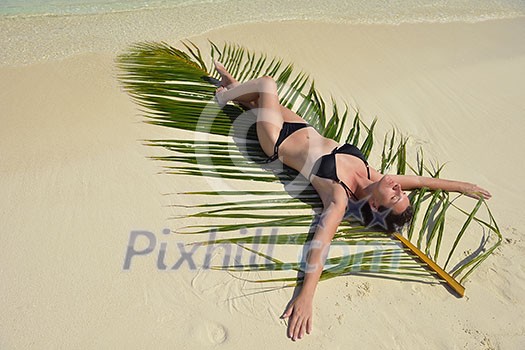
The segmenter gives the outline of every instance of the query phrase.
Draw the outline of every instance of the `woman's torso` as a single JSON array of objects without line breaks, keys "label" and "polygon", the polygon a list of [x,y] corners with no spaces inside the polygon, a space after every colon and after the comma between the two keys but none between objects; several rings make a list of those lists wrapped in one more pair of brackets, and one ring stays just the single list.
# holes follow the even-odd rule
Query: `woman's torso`
[{"label": "woman's torso", "polygon": [[[324,192],[333,188],[333,181],[315,176],[311,176],[317,161],[323,156],[331,153],[339,145],[336,141],[322,136],[313,128],[309,127],[296,131],[285,140],[279,147],[279,156],[283,163],[293,168],[298,171],[306,178],[310,180],[318,192]],[[346,154],[336,154],[336,175],[352,189],[355,189],[355,175],[360,174],[366,176],[366,168],[360,158]]]}]

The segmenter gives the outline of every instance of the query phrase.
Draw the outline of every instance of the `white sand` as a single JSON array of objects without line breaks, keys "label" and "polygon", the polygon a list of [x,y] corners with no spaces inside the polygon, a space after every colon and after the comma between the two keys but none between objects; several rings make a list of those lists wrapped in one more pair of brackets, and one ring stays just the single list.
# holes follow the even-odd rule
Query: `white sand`
[{"label": "white sand", "polygon": [[[182,269],[158,272],[154,254],[135,261],[130,272],[121,270],[130,230],[151,230],[162,241],[161,229],[184,224],[167,219],[176,211],[166,206],[177,203],[177,196],[163,194],[208,187],[206,180],[157,174],[161,165],[145,158],[157,152],[138,141],[145,138],[192,137],[185,133],[144,124],[134,103],[118,88],[112,53],[95,52],[52,61],[0,68],[0,103],[2,107],[0,209],[3,217],[0,226],[3,248],[0,257],[0,348],[167,348],[280,348],[292,346],[285,335],[286,324],[278,319],[291,295],[291,289],[244,296],[256,288],[217,271]],[[392,26],[358,26],[300,22],[256,24],[226,27],[192,39],[200,45],[206,38],[236,42],[289,60],[313,75],[320,90],[357,105],[366,119],[380,118],[379,130],[387,130],[391,123],[412,137],[411,145],[423,144],[428,155],[448,162],[444,176],[475,182],[493,192],[490,205],[507,241],[469,279],[466,298],[456,299],[444,287],[357,277],[339,278],[319,284],[315,301],[313,334],[293,346],[312,348],[414,349],[418,348],[517,349],[525,343],[524,313],[525,277],[521,180],[524,120],[523,78],[525,74],[525,19],[466,24],[427,24]],[[194,259],[202,261],[202,250]]]}]

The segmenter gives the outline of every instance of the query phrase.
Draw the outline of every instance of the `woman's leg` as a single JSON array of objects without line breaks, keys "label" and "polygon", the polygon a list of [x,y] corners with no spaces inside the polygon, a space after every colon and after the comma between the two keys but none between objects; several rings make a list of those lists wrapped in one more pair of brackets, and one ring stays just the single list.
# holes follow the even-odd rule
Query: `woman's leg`
[{"label": "woman's leg", "polygon": [[[215,67],[217,71],[221,77],[220,85],[230,90],[240,84],[227,70],[219,61],[215,61]],[[307,123],[304,119],[289,109],[281,105],[281,113],[285,122],[300,122]],[[258,108],[258,103],[257,99],[253,100],[249,100],[249,95],[248,98],[243,99],[243,98],[232,100],[235,102],[240,104],[246,108],[251,109]]]},{"label": "woman's leg", "polygon": [[223,105],[230,101],[233,101],[239,103],[248,103],[257,102],[260,97],[260,93],[274,93],[272,89],[266,89],[266,85],[262,83],[262,80],[269,77],[263,77],[257,79],[251,80],[244,83],[239,83],[234,86],[230,85],[230,88],[220,87],[216,90],[216,96],[217,102],[221,105]]},{"label": "woman's leg", "polygon": [[233,100],[242,103],[250,103],[257,100],[257,107],[254,111],[257,117],[257,133],[262,149],[270,157],[274,151],[274,147],[283,124],[282,105],[281,107],[277,93],[277,87],[275,82],[272,77],[265,76],[260,78],[236,85],[230,89],[227,89],[222,87],[217,90],[216,97],[219,103],[223,104]]},{"label": "woman's leg", "polygon": [[[217,71],[221,77],[220,86],[224,87],[227,89],[231,89],[236,86],[240,84],[227,70],[219,61],[215,61],[214,64]],[[233,102],[237,103],[248,109],[257,108],[257,100],[249,101],[241,98],[241,100],[233,100]]]}]

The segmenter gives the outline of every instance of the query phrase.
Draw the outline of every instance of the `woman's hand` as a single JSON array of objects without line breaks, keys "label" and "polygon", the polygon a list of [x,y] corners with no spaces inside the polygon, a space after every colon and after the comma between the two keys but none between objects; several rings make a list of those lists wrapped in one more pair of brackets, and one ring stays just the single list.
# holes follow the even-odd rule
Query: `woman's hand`
[{"label": "woman's hand", "polygon": [[479,198],[490,199],[492,195],[486,190],[474,184],[470,183],[463,183],[461,187],[460,192],[472,198],[479,199]]},{"label": "woman's hand", "polygon": [[312,300],[313,298],[307,295],[301,293],[289,304],[287,309],[281,318],[289,318],[288,327],[288,336],[294,341],[303,337],[305,333],[310,334],[312,330]]}]

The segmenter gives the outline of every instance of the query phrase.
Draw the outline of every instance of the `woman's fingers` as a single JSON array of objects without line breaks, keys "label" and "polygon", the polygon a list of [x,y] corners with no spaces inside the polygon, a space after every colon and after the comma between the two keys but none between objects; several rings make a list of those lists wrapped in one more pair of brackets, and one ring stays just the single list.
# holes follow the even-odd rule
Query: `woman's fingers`
[{"label": "woman's fingers", "polygon": [[297,338],[300,327],[299,317],[296,315],[292,315],[292,316],[290,319],[289,330],[288,334],[291,339],[295,341]]},{"label": "woman's fingers", "polygon": [[306,325],[306,333],[309,334],[312,332],[312,318],[308,318]]},{"label": "woman's fingers", "polygon": [[297,316],[295,312],[293,312],[293,303],[288,309],[283,316],[283,318],[288,318],[289,316],[288,331],[288,336],[289,338],[293,338],[295,329],[297,322]]},{"label": "woman's fingers", "polygon": [[289,308],[281,318],[285,318],[289,317],[288,332],[288,337],[294,341],[303,337],[306,333],[310,334],[312,327],[311,322],[311,318],[306,316],[300,315],[296,312],[293,312],[290,317]]},{"label": "woman's fingers", "polygon": [[303,319],[303,322],[302,320],[301,324],[298,334],[298,338],[300,339],[304,336],[306,327],[307,320],[305,319]]},{"label": "woman's fingers", "polygon": [[298,316],[298,319],[294,326],[293,332],[291,337],[294,341],[303,337],[304,337],[305,333],[310,333],[307,329],[309,321],[309,319],[307,318],[299,318]]},{"label": "woman's fingers", "polygon": [[292,315],[293,309],[293,304],[291,304],[286,310],[281,317],[283,319],[290,317],[291,313]]},{"label": "woman's fingers", "polygon": [[297,317],[296,320],[295,324],[292,326],[294,326],[292,334],[292,340],[296,340],[301,337],[300,336],[301,331],[303,322],[300,317]]},{"label": "woman's fingers", "polygon": [[310,333],[312,329],[312,307],[310,298],[300,295],[297,299],[293,300],[284,313],[280,318],[289,318],[287,333],[288,337],[295,341],[302,338],[306,333]]},{"label": "woman's fingers", "polygon": [[485,190],[485,189],[473,184],[467,184],[467,186],[464,191],[463,193],[468,196],[475,199],[483,198],[484,199],[490,199],[492,196],[489,191]]},{"label": "woman's fingers", "polygon": [[475,191],[478,196],[479,197],[477,198],[482,197],[485,199],[490,199],[491,197],[491,193],[486,190],[478,186],[475,186]]}]

